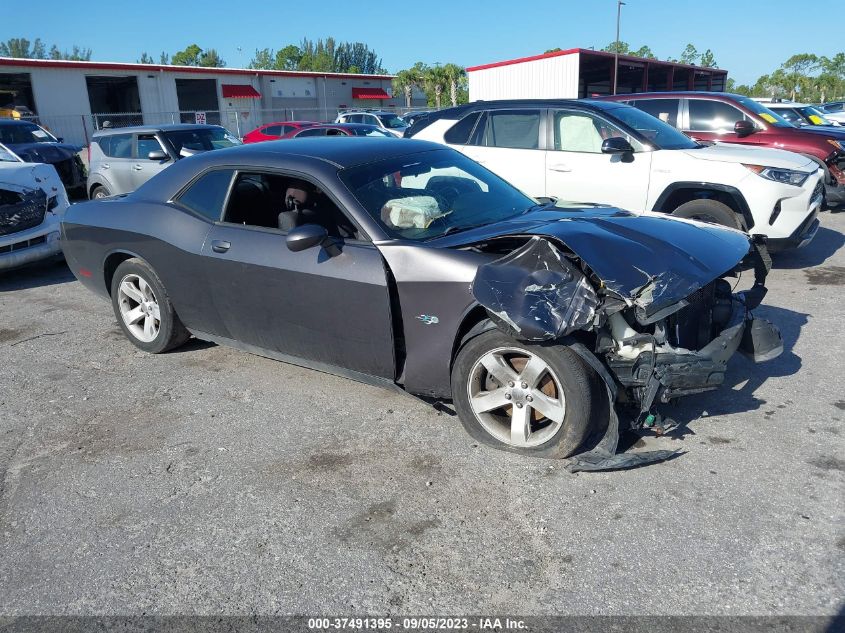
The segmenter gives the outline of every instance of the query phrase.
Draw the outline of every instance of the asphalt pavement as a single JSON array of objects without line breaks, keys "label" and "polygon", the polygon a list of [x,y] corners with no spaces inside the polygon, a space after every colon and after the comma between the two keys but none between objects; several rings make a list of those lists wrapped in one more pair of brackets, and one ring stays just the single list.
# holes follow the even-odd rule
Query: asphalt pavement
[{"label": "asphalt pavement", "polygon": [[51,264],[0,275],[0,614],[392,614],[415,613],[831,615],[841,611],[845,594],[845,423],[843,288],[845,281],[845,213],[825,213],[816,240],[803,251],[777,255],[762,315],[782,328],[787,350],[779,359],[758,366],[736,357],[723,390],[693,397],[668,412],[683,424],[674,436],[640,438],[631,450],[682,449],[686,453],[669,462],[621,472],[569,474],[559,462],[522,457],[477,445],[454,419],[410,397],[206,343],[193,342],[176,352],[153,357],[134,348],[119,330],[109,304],[80,287],[63,264]]}]

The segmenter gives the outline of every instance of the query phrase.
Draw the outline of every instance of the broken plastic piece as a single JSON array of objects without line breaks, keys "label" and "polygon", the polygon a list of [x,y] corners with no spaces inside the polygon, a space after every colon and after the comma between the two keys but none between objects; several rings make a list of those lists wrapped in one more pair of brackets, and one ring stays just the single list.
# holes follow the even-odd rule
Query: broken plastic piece
[{"label": "broken plastic piece", "polygon": [[771,323],[763,319],[753,318],[747,322],[740,345],[740,351],[756,363],[768,361],[779,356],[783,351],[783,339],[778,329]]},{"label": "broken plastic piece", "polygon": [[499,259],[478,268],[471,289],[478,303],[486,308],[491,319],[502,330],[518,339],[530,341],[552,340],[592,325],[599,298],[584,275],[571,264],[554,245],[544,238],[533,237],[522,247]]}]

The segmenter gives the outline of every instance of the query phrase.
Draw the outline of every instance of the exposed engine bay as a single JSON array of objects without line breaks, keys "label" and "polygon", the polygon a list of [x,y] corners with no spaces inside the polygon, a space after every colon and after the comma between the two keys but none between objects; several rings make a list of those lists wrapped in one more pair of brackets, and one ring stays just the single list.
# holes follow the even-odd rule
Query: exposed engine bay
[{"label": "exposed engine bay", "polygon": [[[623,286],[618,279],[603,278],[579,256],[557,240],[538,236],[495,239],[472,247],[488,254],[504,252],[504,256],[480,267],[472,284],[472,293],[498,328],[517,339],[536,342],[558,340],[572,346],[605,380],[613,416],[620,412],[632,430],[651,428],[662,434],[674,425],[657,410],[657,405],[680,397],[716,389],[724,382],[728,361],[738,350],[758,362],[777,357],[784,348],[779,331],[770,323],[754,317],[751,311],[759,305],[766,294],[765,279],[772,264],[764,244],[750,240],[747,255],[716,278],[688,277],[670,268],[657,277],[631,264],[641,274],[639,287]],[[668,458],[666,451],[637,455],[635,463],[619,465],[621,456],[615,454],[616,439],[612,437],[613,450],[581,455],[585,469],[628,466]],[[745,292],[733,293],[730,281],[749,268],[754,271],[754,285]],[[608,433],[615,432],[616,419],[609,422]]]}]

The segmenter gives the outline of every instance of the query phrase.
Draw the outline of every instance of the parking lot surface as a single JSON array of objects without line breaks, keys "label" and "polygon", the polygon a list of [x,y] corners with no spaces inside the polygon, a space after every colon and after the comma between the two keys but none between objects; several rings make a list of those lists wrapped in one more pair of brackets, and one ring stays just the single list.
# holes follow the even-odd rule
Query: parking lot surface
[{"label": "parking lot surface", "polygon": [[683,424],[673,437],[641,439],[632,450],[676,448],[687,452],[667,463],[621,472],[568,474],[559,462],[521,457],[476,445],[454,418],[406,396],[197,341],[173,353],[153,357],[134,348],[119,330],[109,304],[83,289],[60,263],[0,275],[0,614],[424,614],[493,613],[546,614],[835,614],[845,593],[845,487],[843,292],[845,281],[845,214],[824,213],[816,240],[804,250],[776,257],[765,306],[756,312],[780,326],[787,348],[779,359],[757,366],[738,356],[723,390],[690,398],[667,412]]}]

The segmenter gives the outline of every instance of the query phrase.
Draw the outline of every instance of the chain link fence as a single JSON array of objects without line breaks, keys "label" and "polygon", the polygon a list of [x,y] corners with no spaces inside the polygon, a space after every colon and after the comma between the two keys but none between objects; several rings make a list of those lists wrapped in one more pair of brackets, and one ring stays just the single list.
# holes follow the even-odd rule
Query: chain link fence
[{"label": "chain link fence", "polygon": [[221,125],[234,135],[240,137],[261,126],[269,123],[289,121],[304,121],[333,122],[340,112],[352,110],[373,110],[393,112],[400,115],[418,111],[429,111],[433,109],[424,107],[385,106],[370,108],[299,108],[253,109],[249,108],[220,110],[155,112],[122,112],[68,115],[39,115],[21,118],[38,124],[65,142],[86,147],[96,130],[144,125],[156,125],[186,123],[203,123]]}]

